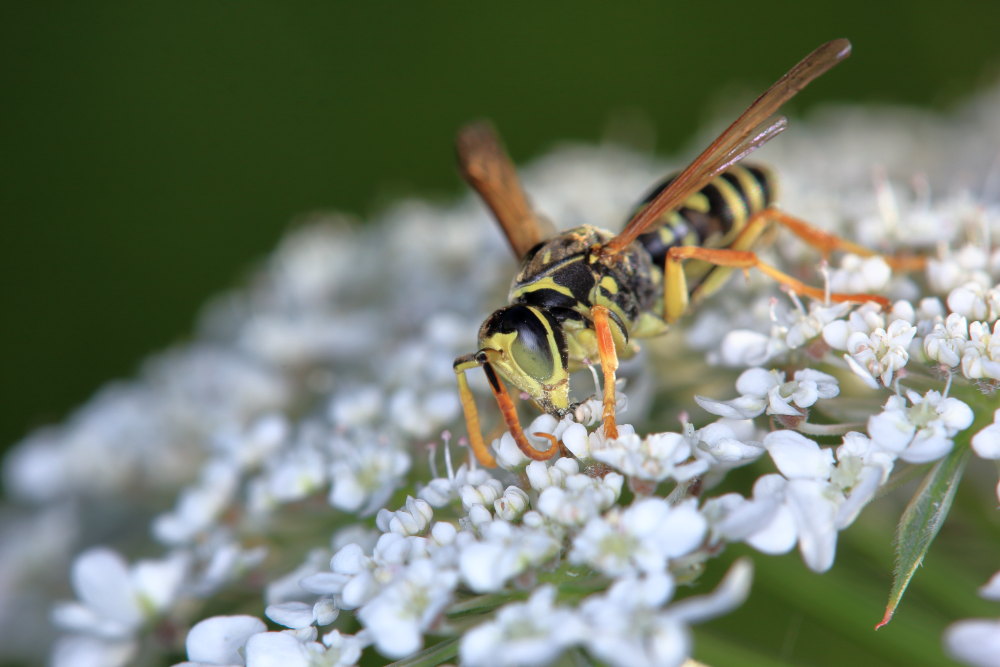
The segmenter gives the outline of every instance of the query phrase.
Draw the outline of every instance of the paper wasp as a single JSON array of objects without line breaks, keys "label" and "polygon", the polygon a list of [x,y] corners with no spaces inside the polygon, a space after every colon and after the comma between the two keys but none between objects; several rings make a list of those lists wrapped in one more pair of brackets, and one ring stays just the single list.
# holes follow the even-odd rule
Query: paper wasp
[{"label": "paper wasp", "polygon": [[510,292],[510,304],[490,314],[479,330],[479,351],[456,359],[454,365],[472,450],[483,465],[496,466],[482,437],[476,407],[464,372],[478,365],[483,368],[507,426],[522,452],[531,459],[544,460],[556,455],[558,443],[553,435],[547,450],[538,450],[528,442],[500,375],[528,396],[543,410],[559,417],[570,411],[569,374],[599,359],[603,375],[603,425],[605,437],[617,437],[614,390],[618,358],[632,356],[638,347],[631,340],[661,334],[699,300],[719,288],[733,270],[756,268],[799,294],[839,301],[888,301],[868,294],[825,294],[762,262],[752,250],[767,229],[780,224],[826,253],[839,249],[870,256],[874,252],[821,231],[774,208],[776,184],[768,169],[735,164],[786,128],[784,117],[771,118],[791,97],[850,54],[851,44],[840,38],[815,49],[762,94],[685,169],[662,183],[637,207],[619,235],[586,225],[555,234],[530,208],[513,167],[489,125],[474,124],[459,132],[457,150],[461,173],[491,209],[521,265]]}]

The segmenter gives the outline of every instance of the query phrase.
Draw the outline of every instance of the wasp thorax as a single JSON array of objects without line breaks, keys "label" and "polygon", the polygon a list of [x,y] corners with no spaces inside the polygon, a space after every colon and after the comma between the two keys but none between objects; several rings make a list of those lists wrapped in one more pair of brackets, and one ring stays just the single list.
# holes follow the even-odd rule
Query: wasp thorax
[{"label": "wasp thorax", "polygon": [[554,317],[544,309],[517,304],[498,309],[483,323],[479,333],[480,352],[507,380],[528,394],[548,412],[560,413],[568,408],[568,379],[565,335]]}]

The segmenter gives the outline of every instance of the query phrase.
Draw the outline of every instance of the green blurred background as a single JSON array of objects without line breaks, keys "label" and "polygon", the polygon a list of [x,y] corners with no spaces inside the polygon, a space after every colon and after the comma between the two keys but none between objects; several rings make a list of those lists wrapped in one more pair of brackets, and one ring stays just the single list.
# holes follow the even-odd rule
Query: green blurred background
[{"label": "green blurred background", "polygon": [[199,2],[5,2],[0,10],[0,108],[0,219],[2,223],[2,408],[0,443],[9,445],[34,427],[59,420],[109,379],[131,375],[142,357],[188,335],[199,307],[212,295],[235,283],[252,262],[264,256],[293,221],[314,210],[341,210],[363,219],[397,196],[454,197],[464,189],[454,171],[450,142],[457,125],[485,115],[497,121],[516,160],[526,161],[562,139],[600,140],[615,117],[639,112],[655,127],[658,152],[677,151],[727,91],[755,94],[819,42],[845,35],[856,45],[853,58],[794,103],[794,112],[831,100],[904,103],[943,108],[993,78],[1000,60],[1000,3],[881,2],[845,0],[835,3],[504,3],[503,10],[459,3]]},{"label": "green blurred background", "polygon": [[[793,114],[829,101],[886,102],[946,109],[1000,74],[1000,3],[848,0],[822,3],[507,3],[500,9],[454,3],[418,4],[241,1],[131,2],[4,2],[0,8],[0,219],[3,225],[0,449],[35,427],[58,421],[109,379],[130,376],[142,358],[188,335],[200,307],[271,250],[291,223],[316,210],[340,210],[362,220],[402,195],[449,199],[465,190],[454,172],[451,143],[455,128],[469,119],[488,115],[498,123],[516,160],[523,163],[564,139],[600,141],[617,118],[643,116],[655,130],[657,152],[678,151],[731,90],[747,101],[819,42],[844,35],[854,41],[855,55],[792,104]],[[953,556],[982,554],[967,536],[997,534],[992,497],[959,494],[965,517],[948,526],[912,596],[906,622],[875,635],[869,631],[884,603],[894,508],[844,535],[841,552],[854,565],[834,578],[810,576],[797,557],[758,560],[760,586],[773,605],[747,607],[699,639],[713,664],[771,664],[768,651],[793,662],[798,648],[813,647],[810,664],[841,664],[822,645],[851,643],[874,664],[935,664],[944,620],[976,611],[997,615],[974,600],[974,590],[997,565],[985,562],[968,571]],[[807,585],[818,596],[812,601],[797,594]],[[754,637],[770,649],[752,654]]]}]

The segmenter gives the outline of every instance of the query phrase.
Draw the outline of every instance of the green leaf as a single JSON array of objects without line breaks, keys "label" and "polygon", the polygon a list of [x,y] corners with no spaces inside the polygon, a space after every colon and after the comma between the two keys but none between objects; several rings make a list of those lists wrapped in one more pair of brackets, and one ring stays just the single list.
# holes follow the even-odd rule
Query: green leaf
[{"label": "green leaf", "polygon": [[893,583],[883,618],[874,628],[879,629],[890,621],[917,569],[921,564],[949,511],[960,480],[969,456],[968,442],[959,442],[948,456],[937,463],[924,480],[901,517],[896,536],[896,558]]}]

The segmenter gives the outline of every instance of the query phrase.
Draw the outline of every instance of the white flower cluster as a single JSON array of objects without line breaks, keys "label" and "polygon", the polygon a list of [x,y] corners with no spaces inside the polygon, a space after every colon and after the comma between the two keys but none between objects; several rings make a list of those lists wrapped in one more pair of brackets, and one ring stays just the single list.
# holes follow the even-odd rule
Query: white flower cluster
[{"label": "white flower cluster", "polygon": [[[462,466],[448,477],[433,479],[419,498],[408,498],[402,511],[381,511],[377,522],[382,533],[369,553],[353,542],[333,554],[328,569],[301,578],[302,587],[319,598],[314,604],[272,605],[267,610],[268,618],[290,629],[275,633],[242,617],[217,617],[200,622],[187,641],[190,658],[213,651],[236,634],[243,639],[247,665],[254,664],[260,651],[276,651],[277,638],[263,642],[261,636],[285,635],[283,659],[295,663],[298,654],[343,655],[345,636],[338,633],[335,648],[324,634],[322,645],[317,643],[318,627],[335,622],[337,609],[354,610],[364,629],[352,638],[352,647],[372,645],[384,656],[398,659],[421,649],[425,632],[462,619],[461,602],[473,594],[497,593],[555,563],[565,550],[572,569],[565,576],[579,577],[591,570],[609,577],[608,592],[588,595],[575,607],[556,605],[556,588],[550,584],[537,587],[526,603],[479,602],[497,613],[464,635],[458,650],[464,664],[503,665],[545,664],[570,647],[581,646],[614,665],[671,665],[686,656],[691,648],[688,624],[737,607],[749,591],[750,566],[740,563],[714,594],[670,604],[676,589],[671,567],[696,553],[704,545],[709,525],[692,500],[676,506],[659,497],[638,498],[627,507],[617,505],[624,477],[611,471],[600,478],[583,474],[576,459],[561,458],[552,463],[532,462],[522,469],[529,482],[526,489],[503,485],[485,471]],[[460,516],[456,520],[435,520],[435,515]],[[512,506],[518,520],[509,519]]]},{"label": "white flower cluster", "polygon": [[[563,420],[543,414],[525,430],[541,450],[557,438],[561,455],[547,462],[529,460],[506,432],[490,443],[499,469],[478,468],[465,449],[457,466],[448,432],[460,419],[451,360],[470,350],[478,322],[499,301],[512,269],[485,214],[471,199],[453,208],[404,203],[362,232],[326,221],[293,232],[247,287],[213,302],[194,341],[150,362],[137,379],[104,390],[62,425],[27,437],[4,462],[5,486],[21,507],[0,515],[0,657],[38,663],[44,650],[55,666],[154,664],[186,653],[188,666],[349,665],[421,654],[426,662],[478,665],[543,665],[560,658],[616,665],[680,665],[696,651],[691,627],[740,606],[750,587],[751,565],[739,559],[712,593],[685,591],[729,544],[742,542],[767,555],[798,549],[807,567],[822,572],[834,564],[839,536],[904,465],[941,461],[970,449],[983,459],[1000,460],[1000,248],[1000,200],[948,190],[936,197],[894,189],[921,164],[933,183],[945,163],[983,171],[996,156],[981,148],[1000,135],[993,99],[965,113],[977,141],[958,144],[943,127],[920,145],[948,136],[929,161],[919,160],[912,141],[883,142],[906,124],[893,117],[863,133],[849,119],[794,133],[768,147],[779,173],[789,175],[783,205],[792,212],[884,253],[884,257],[844,256],[817,274],[812,250],[779,239],[773,264],[824,281],[830,291],[875,292],[890,297],[892,308],[776,297],[774,282],[755,279],[712,296],[685,327],[691,346],[663,362],[653,342],[642,372],[662,379],[696,377],[703,396],[681,398],[684,409],[703,408],[710,420],[681,416],[677,432],[662,432],[664,402],[633,387],[627,423],[610,439],[599,426],[601,403],[588,396]],[[567,226],[585,223],[614,228],[637,194],[665,170],[622,151],[571,149],[537,163],[524,178],[538,208]],[[964,621],[948,632],[947,650],[969,664],[987,664],[1000,638],[998,622]],[[910,254],[930,257],[923,270],[897,271],[894,259]],[[76,600],[58,603],[39,592],[71,588]],[[49,646],[46,612],[64,635]],[[725,370],[709,364],[741,368],[733,391]],[[816,154],[846,154],[835,169]],[[489,397],[482,377],[472,377],[474,393]],[[872,185],[869,165],[879,162],[885,174]],[[753,480],[738,490],[719,491],[736,478]]]},{"label": "white flower cluster", "polygon": [[[992,318],[992,331],[988,321],[976,321],[969,323],[965,316],[953,311],[943,322],[936,322],[932,331],[924,337],[924,350],[927,357],[949,368],[960,368],[963,376],[969,379],[983,379],[1000,380],[1000,314]],[[991,290],[997,293],[996,298],[1000,300],[1000,286]]]}]

